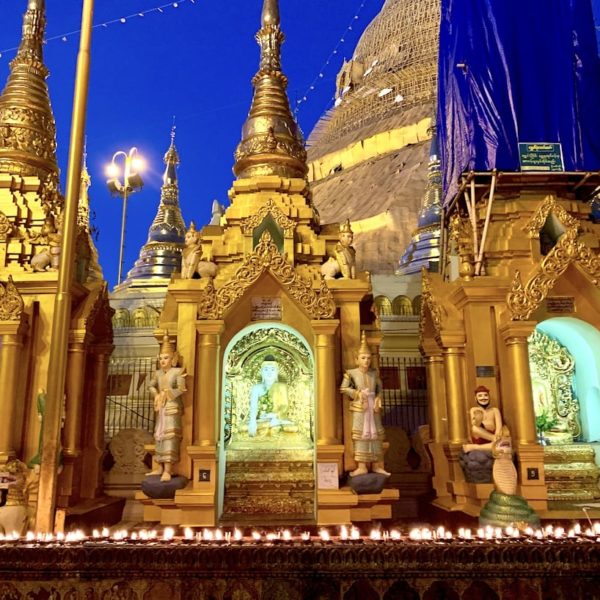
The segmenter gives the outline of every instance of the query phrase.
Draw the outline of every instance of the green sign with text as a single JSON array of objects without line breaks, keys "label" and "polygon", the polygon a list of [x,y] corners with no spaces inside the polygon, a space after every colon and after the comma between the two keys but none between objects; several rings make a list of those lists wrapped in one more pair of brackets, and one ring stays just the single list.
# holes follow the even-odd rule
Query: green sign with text
[{"label": "green sign with text", "polygon": [[562,148],[560,143],[545,143],[540,142],[536,143],[519,143],[519,152],[521,171],[532,171],[555,172],[564,171],[564,166],[562,152]]}]

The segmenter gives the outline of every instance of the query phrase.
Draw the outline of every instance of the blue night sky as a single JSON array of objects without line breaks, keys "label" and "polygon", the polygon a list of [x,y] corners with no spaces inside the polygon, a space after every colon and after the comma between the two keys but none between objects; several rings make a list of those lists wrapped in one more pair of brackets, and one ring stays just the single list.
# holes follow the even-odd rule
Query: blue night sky
[{"label": "blue night sky", "polygon": [[[257,69],[259,55],[254,35],[259,27],[262,0],[183,0],[176,9],[166,0],[96,0],[95,23],[101,23],[167,4],[162,13],[156,12],[94,29],[88,122],[88,163],[93,180],[91,195],[99,237],[97,244],[104,273],[112,288],[116,282],[121,213],[121,200],[111,197],[105,185],[104,168],[116,150],[137,146],[148,162],[144,190],[130,197],[124,274],[133,266],[159,202],[164,153],[168,146],[173,114],[177,123],[177,145],[181,159],[179,173],[181,206],[184,219],[202,225],[209,221],[213,198],[225,203],[232,180],[233,155],[251,100],[251,79]],[[363,30],[384,4],[384,0],[365,0],[359,19],[353,19],[364,0],[280,0],[283,30],[288,38],[283,48],[283,67],[290,80],[289,93],[292,103],[303,96],[351,22],[353,26],[299,111],[299,121],[306,138],[323,111],[331,106],[337,72],[344,57],[349,58]],[[48,82],[58,130],[58,156],[63,182],[66,171],[74,76],[78,35],[47,42],[45,56],[51,75]],[[49,38],[79,29],[82,0],[46,0]],[[2,0],[1,51],[18,45],[26,0]],[[3,88],[13,50],[0,56],[0,84]],[[600,12],[600,0],[593,0],[597,23]]]}]

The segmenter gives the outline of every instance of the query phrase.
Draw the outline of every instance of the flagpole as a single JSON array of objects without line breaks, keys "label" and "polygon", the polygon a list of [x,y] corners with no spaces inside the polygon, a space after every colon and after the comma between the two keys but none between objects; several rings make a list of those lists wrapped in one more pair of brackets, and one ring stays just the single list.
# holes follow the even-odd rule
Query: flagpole
[{"label": "flagpole", "polygon": [[65,204],[57,291],[55,299],[48,372],[46,410],[43,427],[43,447],[36,518],[36,530],[42,532],[50,532],[54,530],[58,474],[57,470],[60,445],[61,423],[65,385],[68,344],[71,310],[71,291],[73,276],[77,230],[77,215],[80,186],[80,175],[84,142],[90,67],[90,56],[94,0],[83,0],[82,21],[75,84],[67,177],[67,190]]}]

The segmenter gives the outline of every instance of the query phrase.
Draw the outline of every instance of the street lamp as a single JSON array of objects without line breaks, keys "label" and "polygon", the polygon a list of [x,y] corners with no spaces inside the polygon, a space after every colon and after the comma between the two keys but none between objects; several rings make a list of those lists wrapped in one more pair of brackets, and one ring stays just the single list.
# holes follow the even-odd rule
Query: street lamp
[{"label": "street lamp", "polygon": [[[144,167],[144,161],[138,154],[137,148],[134,147],[130,149],[128,154],[123,151],[118,151],[114,154],[111,162],[106,169],[106,174],[108,175],[107,186],[112,195],[120,196],[123,200],[120,248],[119,258],[118,279],[117,285],[121,284],[123,267],[126,221],[127,203],[129,195],[138,191],[143,187],[143,182],[139,173]],[[118,157],[123,157],[124,161],[123,168],[117,164]],[[119,179],[123,174],[123,182]]]}]

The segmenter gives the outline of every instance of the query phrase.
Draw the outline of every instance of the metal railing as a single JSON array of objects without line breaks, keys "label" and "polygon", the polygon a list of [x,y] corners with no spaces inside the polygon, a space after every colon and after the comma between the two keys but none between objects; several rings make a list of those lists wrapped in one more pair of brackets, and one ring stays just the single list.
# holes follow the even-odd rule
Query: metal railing
[{"label": "metal railing", "polygon": [[131,428],[141,429],[152,432],[154,428],[155,412],[154,414],[153,400],[149,391],[149,382],[157,368],[157,359],[153,357],[124,357],[110,359],[107,392],[107,397],[105,415],[105,437],[110,440],[119,430]]},{"label": "metal railing", "polygon": [[428,420],[426,373],[425,363],[421,358],[395,357],[379,357],[379,370],[383,388],[382,402],[383,406],[383,412],[382,419],[384,426],[399,426],[406,430],[409,435],[413,435],[421,425],[427,424]]}]

